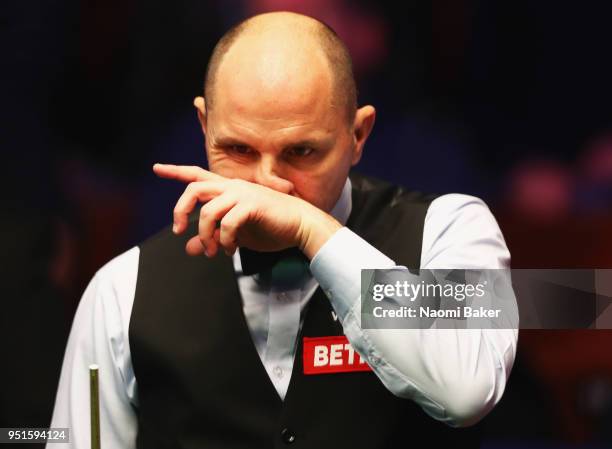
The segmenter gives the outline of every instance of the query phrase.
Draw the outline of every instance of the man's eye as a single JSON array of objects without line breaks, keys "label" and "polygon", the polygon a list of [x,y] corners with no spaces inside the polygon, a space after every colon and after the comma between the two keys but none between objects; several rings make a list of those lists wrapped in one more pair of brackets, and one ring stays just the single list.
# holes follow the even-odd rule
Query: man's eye
[{"label": "man's eye", "polygon": [[237,154],[244,155],[250,154],[252,151],[250,148],[244,145],[231,145],[226,148],[230,151]]},{"label": "man's eye", "polygon": [[304,157],[308,156],[314,152],[314,150],[310,147],[303,146],[300,146],[296,147],[292,147],[288,152],[289,155],[292,156],[300,157]]}]

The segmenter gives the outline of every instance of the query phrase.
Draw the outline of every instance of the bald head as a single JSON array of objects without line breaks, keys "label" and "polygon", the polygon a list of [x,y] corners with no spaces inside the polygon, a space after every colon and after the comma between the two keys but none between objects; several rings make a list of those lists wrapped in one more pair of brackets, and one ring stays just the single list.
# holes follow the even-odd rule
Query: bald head
[{"label": "bald head", "polygon": [[300,96],[305,89],[329,96],[331,106],[344,111],[350,124],[354,118],[357,104],[355,84],[350,56],[346,47],[333,30],[321,22],[303,15],[285,12],[256,15],[231,28],[218,42],[209,61],[205,79],[204,94],[208,111],[214,107],[215,96],[225,89],[231,89],[233,81],[241,80],[251,91],[263,96],[268,95],[271,99],[287,95]]}]

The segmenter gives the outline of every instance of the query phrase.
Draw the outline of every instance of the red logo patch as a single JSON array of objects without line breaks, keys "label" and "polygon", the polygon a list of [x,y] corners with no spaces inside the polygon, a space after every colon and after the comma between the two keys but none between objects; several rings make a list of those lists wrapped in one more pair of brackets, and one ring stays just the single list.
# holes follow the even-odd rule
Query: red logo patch
[{"label": "red logo patch", "polygon": [[303,360],[304,374],[320,374],[346,372],[361,371],[372,371],[369,366],[352,347],[345,336],[332,336],[328,337],[303,337]]}]

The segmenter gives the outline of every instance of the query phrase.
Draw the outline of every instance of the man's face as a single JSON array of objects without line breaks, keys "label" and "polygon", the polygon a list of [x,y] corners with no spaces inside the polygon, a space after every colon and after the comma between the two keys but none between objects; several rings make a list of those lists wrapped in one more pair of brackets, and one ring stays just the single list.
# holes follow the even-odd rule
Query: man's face
[{"label": "man's face", "polygon": [[332,209],[340,194],[351,166],[359,160],[361,145],[348,121],[345,107],[332,104],[331,76],[328,72],[324,77],[315,71],[308,74],[272,77],[242,76],[234,71],[220,70],[215,89],[213,108],[200,108],[200,116],[206,137],[206,148],[210,170],[225,177],[242,179],[260,184],[285,193],[299,197],[328,212]]}]

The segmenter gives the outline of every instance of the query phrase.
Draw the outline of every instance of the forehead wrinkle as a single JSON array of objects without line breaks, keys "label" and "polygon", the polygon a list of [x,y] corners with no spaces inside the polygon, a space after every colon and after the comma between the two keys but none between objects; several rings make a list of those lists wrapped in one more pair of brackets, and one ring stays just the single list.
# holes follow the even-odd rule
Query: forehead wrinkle
[{"label": "forehead wrinkle", "polygon": [[326,93],[325,87],[319,80],[297,80],[290,76],[284,76],[274,79],[264,76],[246,76],[241,78],[235,77],[222,80],[219,84],[220,92],[226,92],[222,99],[218,94],[217,107],[225,107],[239,113],[247,113],[251,118],[271,121],[297,116],[298,118],[315,114],[325,107],[329,108],[330,102],[326,101],[329,97]]},{"label": "forehead wrinkle", "polygon": [[221,123],[219,127],[211,126],[210,131],[210,136],[213,142],[224,141],[234,141],[255,146],[260,146],[264,142],[283,147],[297,142],[314,141],[322,143],[327,142],[331,139],[335,140],[333,127],[326,126],[322,127],[312,122],[288,125],[275,128],[270,128],[265,126],[261,129],[244,124],[234,120]]},{"label": "forehead wrinkle", "polygon": [[280,115],[273,117],[268,117],[256,115],[252,115],[245,112],[233,114],[227,114],[227,119],[221,122],[229,127],[234,127],[243,128],[255,133],[260,134],[298,130],[301,128],[309,128],[306,132],[311,133],[322,133],[327,134],[333,132],[337,126],[335,116],[324,110],[320,110],[315,113],[295,113],[291,116],[287,115]]},{"label": "forehead wrinkle", "polygon": [[279,103],[255,98],[252,102],[247,99],[241,98],[237,99],[230,95],[218,103],[218,107],[210,114],[209,119],[220,126],[243,129],[260,134],[295,130],[308,127],[320,129],[325,132],[331,132],[337,125],[337,111],[327,107],[326,102],[315,100],[313,105],[299,105]]}]

